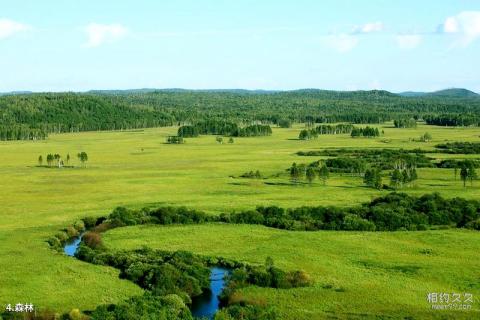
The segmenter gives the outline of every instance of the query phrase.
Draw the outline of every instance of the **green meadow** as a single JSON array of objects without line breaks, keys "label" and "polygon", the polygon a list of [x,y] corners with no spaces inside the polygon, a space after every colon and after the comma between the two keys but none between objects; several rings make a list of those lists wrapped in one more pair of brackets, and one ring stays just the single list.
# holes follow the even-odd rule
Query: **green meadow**
[{"label": "green meadow", "polygon": [[172,250],[185,250],[207,255],[220,256],[261,265],[268,256],[272,257],[278,266],[286,270],[304,269],[315,281],[314,287],[289,289],[249,288],[242,290],[245,299],[253,301],[264,301],[279,308],[281,319],[316,319],[330,317],[347,318],[354,317],[413,318],[418,319],[450,317],[470,319],[480,316],[480,310],[463,312],[432,311],[427,299],[428,292],[467,292],[476,296],[480,294],[478,249],[480,245],[480,239],[475,231],[450,230],[417,232],[296,232],[267,228],[262,226],[214,224],[210,225],[160,227],[156,226],[141,226],[121,228],[107,232],[104,239],[107,246],[116,249],[136,249],[146,246],[157,249]]},{"label": "green meadow", "polygon": [[[326,135],[310,141],[297,140],[301,125],[288,129],[274,129],[270,137],[236,138],[233,144],[218,144],[213,136],[189,137],[184,145],[169,145],[164,143],[167,136],[177,132],[175,127],[131,131],[91,132],[51,135],[48,140],[0,142],[0,305],[30,302],[37,307],[65,311],[72,308],[91,309],[102,303],[112,303],[141,292],[140,288],[130,282],[119,279],[115,269],[87,264],[51,250],[45,240],[67,224],[84,217],[105,215],[118,206],[136,207],[168,205],[183,205],[216,214],[225,211],[253,208],[258,205],[276,205],[286,207],[309,205],[328,205],[349,206],[367,201],[386,192],[364,187],[361,178],[332,174],[325,187],[322,183],[292,185],[285,171],[292,163],[312,162],[319,157],[298,157],[295,152],[331,148],[418,148],[434,150],[435,144],[447,141],[480,141],[480,130],[473,128],[448,128],[420,125],[415,129],[394,129],[391,123],[379,126],[386,134],[379,138],[352,138],[348,135]],[[425,302],[425,293],[432,291],[470,291],[476,295],[476,307],[478,312],[479,278],[477,253],[480,246],[478,233],[456,230],[387,233],[289,232],[258,227],[209,225],[196,227],[146,228],[130,228],[115,230],[106,235],[108,246],[135,247],[145,244],[169,250],[186,249],[202,254],[217,254],[259,263],[269,254],[277,264],[287,269],[303,268],[316,279],[316,287],[290,290],[248,288],[244,293],[281,306],[282,313],[292,319],[327,317],[382,313],[395,317],[411,313],[421,318],[432,315]],[[402,191],[419,195],[436,191],[447,197],[480,198],[480,181],[464,188],[460,180],[454,181],[452,169],[419,169],[415,185]],[[75,168],[46,168],[37,166],[38,157],[49,153],[70,154]],[[241,179],[237,176],[251,170],[260,170],[266,178],[262,180]],[[80,151],[88,152],[89,160],[84,169],[74,156]],[[434,139],[426,143],[412,141],[428,131]],[[440,159],[447,158],[475,157],[433,153],[429,155]],[[420,254],[422,249],[432,249],[432,255]],[[474,313],[453,313],[467,318]],[[437,310],[433,316],[448,314]]]}]

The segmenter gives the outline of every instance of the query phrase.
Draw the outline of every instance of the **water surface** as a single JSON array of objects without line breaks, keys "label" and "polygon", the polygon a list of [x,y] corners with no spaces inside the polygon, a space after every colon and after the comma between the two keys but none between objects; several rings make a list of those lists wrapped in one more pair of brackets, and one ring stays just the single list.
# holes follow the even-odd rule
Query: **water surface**
[{"label": "water surface", "polygon": [[228,269],[219,267],[212,267],[210,277],[210,290],[204,293],[200,296],[193,298],[192,301],[191,311],[193,316],[197,318],[202,318],[213,319],[214,315],[218,310],[220,306],[219,296],[223,290],[226,283],[225,278],[230,272]]}]

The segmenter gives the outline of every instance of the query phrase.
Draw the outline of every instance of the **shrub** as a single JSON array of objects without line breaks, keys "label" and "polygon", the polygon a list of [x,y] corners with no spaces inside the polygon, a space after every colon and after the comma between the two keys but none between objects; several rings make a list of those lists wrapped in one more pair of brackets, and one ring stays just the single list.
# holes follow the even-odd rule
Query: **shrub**
[{"label": "shrub", "polygon": [[305,272],[301,270],[297,270],[299,271],[292,271],[287,273],[286,277],[290,283],[292,287],[305,287],[310,286],[314,283],[313,282],[310,276]]},{"label": "shrub", "polygon": [[75,223],[73,226],[78,232],[83,232],[81,231],[85,230],[85,224],[83,220],[80,220],[76,222]]},{"label": "shrub", "polygon": [[83,235],[83,242],[89,247],[93,249],[100,247],[102,244],[102,240],[101,235],[97,232],[88,232]]},{"label": "shrub", "polygon": [[60,241],[57,237],[50,237],[47,241],[48,244],[52,247],[57,248],[61,248],[62,246],[61,242]]},{"label": "shrub", "polygon": [[79,309],[72,309],[68,314],[69,319],[72,320],[81,320],[86,318],[82,315],[82,314]]},{"label": "shrub", "polygon": [[76,228],[73,227],[73,226],[69,226],[65,228],[65,231],[68,236],[68,238],[73,238],[79,235],[79,233]]},{"label": "shrub", "polygon": [[83,220],[85,228],[90,229],[96,226],[97,222],[97,218],[93,217],[84,217]]},{"label": "shrub", "polygon": [[54,236],[58,238],[61,243],[62,243],[66,242],[69,238],[67,234],[67,233],[62,231],[58,233]]}]

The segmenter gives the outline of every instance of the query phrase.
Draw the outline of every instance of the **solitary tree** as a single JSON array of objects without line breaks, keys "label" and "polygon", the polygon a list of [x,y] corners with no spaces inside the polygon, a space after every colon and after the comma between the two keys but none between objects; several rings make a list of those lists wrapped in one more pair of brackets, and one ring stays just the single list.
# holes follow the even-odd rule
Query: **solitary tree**
[{"label": "solitary tree", "polygon": [[432,137],[430,133],[427,132],[423,134],[420,138],[421,141],[424,142],[428,142],[432,140]]},{"label": "solitary tree", "polygon": [[52,154],[48,154],[46,159],[47,161],[47,165],[50,167],[52,164],[54,160],[54,156]]},{"label": "solitary tree", "polygon": [[319,170],[319,177],[322,181],[324,185],[325,185],[329,177],[329,171],[326,165],[323,165]]},{"label": "solitary tree", "polygon": [[293,163],[291,168],[290,169],[290,176],[292,180],[292,181],[297,182],[300,177],[300,168],[298,167],[296,163]]},{"label": "solitary tree", "polygon": [[88,156],[86,152],[81,152],[77,154],[78,159],[80,160],[83,166],[85,166],[85,164],[88,160]]},{"label": "solitary tree", "polygon": [[364,177],[364,182],[367,186],[378,189],[381,189],[382,185],[382,182],[381,171],[377,169],[368,169],[370,170],[366,170]]},{"label": "solitary tree", "polygon": [[474,164],[471,164],[468,169],[468,177],[472,186],[473,186],[473,180],[477,179],[477,174],[474,166],[472,165]]},{"label": "solitary tree", "polygon": [[314,180],[316,175],[315,171],[313,167],[308,167],[306,171],[306,178],[308,182],[309,183],[311,184]]},{"label": "solitary tree", "polygon": [[371,187],[373,186],[374,176],[374,170],[367,169],[364,175],[364,179],[363,180],[366,185]]},{"label": "solitary tree", "polygon": [[383,185],[382,180],[381,172],[380,170],[376,170],[373,182],[373,186],[377,189],[381,189]]},{"label": "solitary tree", "polygon": [[392,172],[390,184],[395,189],[397,189],[402,186],[403,179],[403,175],[400,170],[396,169]]},{"label": "solitary tree", "polygon": [[461,181],[462,179],[464,187],[466,187],[466,182],[468,178],[469,174],[468,176],[468,170],[466,166],[462,166],[460,173]]},{"label": "solitary tree", "polygon": [[43,158],[41,154],[38,158],[38,165],[41,166],[43,165]]}]

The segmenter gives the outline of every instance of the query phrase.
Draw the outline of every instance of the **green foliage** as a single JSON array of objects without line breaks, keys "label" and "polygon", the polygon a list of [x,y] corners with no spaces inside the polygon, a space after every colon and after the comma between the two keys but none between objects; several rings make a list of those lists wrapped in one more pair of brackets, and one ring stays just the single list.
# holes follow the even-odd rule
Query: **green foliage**
[{"label": "green foliage", "polygon": [[416,128],[417,126],[417,122],[416,120],[412,118],[408,119],[409,118],[406,118],[402,119],[396,119],[394,120],[394,124],[395,128]]},{"label": "green foliage", "polygon": [[309,183],[312,183],[314,180],[316,176],[316,172],[314,168],[310,167],[309,166],[306,170],[306,178]]},{"label": "green foliage", "polygon": [[238,128],[236,131],[231,134],[233,136],[240,137],[244,137],[265,136],[270,136],[272,133],[271,127],[268,125],[261,125],[257,124],[255,125],[247,126],[242,128]]},{"label": "green foliage", "polygon": [[463,113],[459,113],[457,114],[448,114],[432,115],[428,115],[424,116],[424,119],[428,125],[447,126],[480,126],[480,118],[478,114],[472,113],[465,114]]},{"label": "green foliage", "polygon": [[[342,122],[363,123],[380,123],[395,119],[409,119],[418,117],[420,113],[428,124],[456,126],[479,125],[479,99],[466,97],[460,100],[447,97],[436,99],[429,97],[406,98],[383,91],[349,92],[342,92],[315,90],[303,90],[274,93],[243,92],[229,91],[222,92],[208,91],[178,91],[160,90],[151,92],[120,92],[62,93],[49,93],[6,95],[0,97],[0,140],[32,140],[45,139],[49,133],[107,130],[121,130],[173,125],[177,123],[193,123],[199,129],[198,134],[217,134],[226,135],[235,131],[232,127],[240,123],[251,123],[259,121],[265,124],[275,123],[285,127],[291,122],[324,123]],[[200,127],[208,127],[212,129],[205,130]]]},{"label": "green foliage", "polygon": [[[417,226],[424,225],[447,225],[452,224],[458,227],[464,227],[470,222],[479,218],[480,212],[480,202],[457,198],[450,200],[444,199],[439,194],[427,195],[417,198],[401,193],[392,193],[386,196],[378,198],[360,207],[341,208],[335,207],[304,207],[293,209],[285,209],[277,207],[257,207],[256,211],[250,211],[220,215],[220,221],[230,223],[262,224],[269,227],[292,230],[359,230],[363,231],[386,230],[392,231],[397,230],[417,230]],[[399,179],[403,181],[403,177],[399,170],[396,170]]]},{"label": "green foliage", "polygon": [[178,295],[172,294],[164,296],[158,296],[146,293],[141,296],[136,296],[129,299],[116,305],[103,305],[96,308],[91,315],[91,320],[142,320],[147,319],[170,320],[194,320],[188,308],[181,298]]},{"label": "green foliage", "polygon": [[380,135],[378,128],[375,128],[367,126],[368,127],[362,128],[356,128],[356,127],[351,130],[351,137],[379,137]]},{"label": "green foliage", "polygon": [[450,143],[439,144],[435,146],[437,148],[441,150],[441,152],[453,154],[480,154],[480,143],[478,142],[448,142]]},{"label": "green foliage", "polygon": [[255,171],[250,171],[242,174],[242,175],[239,176],[243,178],[256,179],[261,179],[262,177],[261,171],[257,170],[254,172]]},{"label": "green foliage", "polygon": [[291,120],[287,119],[279,119],[277,122],[278,126],[281,128],[289,128],[293,125],[292,124]]},{"label": "green foliage", "polygon": [[432,137],[430,133],[427,132],[425,133],[420,137],[420,141],[423,142],[428,142],[432,140]]},{"label": "green foliage", "polygon": [[82,164],[82,165],[86,165],[85,164],[89,159],[88,154],[85,152],[83,151],[79,153],[78,152],[77,157]]},{"label": "green foliage", "polygon": [[169,136],[167,139],[167,144],[184,144],[186,142],[183,137],[177,136]]},{"label": "green foliage", "polygon": [[183,126],[179,127],[177,134],[178,137],[197,137],[199,134],[197,127],[193,126]]},{"label": "green foliage", "polygon": [[380,189],[383,187],[382,180],[382,174],[380,170],[378,169],[367,169],[365,172],[364,179],[364,183],[371,188]]},{"label": "green foliage", "polygon": [[235,304],[220,310],[215,316],[214,320],[233,320],[237,319],[250,320],[275,320],[279,318],[275,309],[270,307],[271,308],[265,308],[261,306],[257,306],[252,304]]}]

